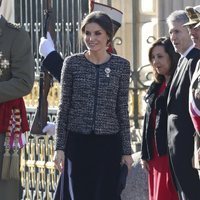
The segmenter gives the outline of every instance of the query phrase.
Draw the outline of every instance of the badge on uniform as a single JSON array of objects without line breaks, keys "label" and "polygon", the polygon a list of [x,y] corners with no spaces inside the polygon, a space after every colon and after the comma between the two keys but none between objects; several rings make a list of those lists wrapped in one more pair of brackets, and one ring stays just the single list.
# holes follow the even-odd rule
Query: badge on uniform
[{"label": "badge on uniform", "polygon": [[2,52],[0,50],[0,77],[3,75],[4,71],[8,69],[10,65],[9,59],[8,61],[5,57],[4,57]]}]

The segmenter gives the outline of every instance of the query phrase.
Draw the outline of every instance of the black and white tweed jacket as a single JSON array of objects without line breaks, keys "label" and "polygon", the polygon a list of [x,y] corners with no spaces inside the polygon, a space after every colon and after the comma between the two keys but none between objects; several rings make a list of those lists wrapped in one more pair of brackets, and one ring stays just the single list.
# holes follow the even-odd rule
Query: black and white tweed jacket
[{"label": "black and white tweed jacket", "polygon": [[122,151],[123,155],[131,155],[130,133],[130,129],[128,109],[128,95],[129,87],[130,63],[125,59],[116,55],[111,55],[110,59],[105,63],[98,65],[96,65],[87,60],[83,52],[69,57],[65,58],[61,75],[61,96],[58,113],[56,132],[56,144],[55,146],[56,150],[64,150],[67,138],[68,131],[81,133],[82,134],[90,134],[107,135],[120,134],[122,141]]}]

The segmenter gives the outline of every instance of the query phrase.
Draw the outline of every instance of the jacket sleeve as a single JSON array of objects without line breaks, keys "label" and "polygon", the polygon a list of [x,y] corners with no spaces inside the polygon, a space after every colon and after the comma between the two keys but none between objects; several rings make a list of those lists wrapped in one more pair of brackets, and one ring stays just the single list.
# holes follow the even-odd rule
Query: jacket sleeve
[{"label": "jacket sleeve", "polygon": [[130,132],[130,126],[128,108],[128,104],[129,88],[130,70],[130,64],[127,60],[127,62],[125,62],[123,67],[122,68],[122,73],[120,78],[118,95],[117,102],[117,114],[119,122],[120,129],[120,133],[122,140],[122,154],[125,155],[131,155],[132,153],[131,145]]},{"label": "jacket sleeve", "polygon": [[141,159],[146,160],[147,160],[147,155],[148,155],[147,151],[147,147],[146,134],[145,135],[146,131],[146,122],[147,124],[146,120],[147,121],[146,117],[147,119],[146,113],[144,117],[143,127],[142,136],[141,151]]},{"label": "jacket sleeve", "polygon": [[63,59],[57,51],[54,51],[49,54],[48,55],[43,61],[43,65],[55,78],[56,79],[60,82],[62,67],[63,63]]},{"label": "jacket sleeve", "polygon": [[31,44],[29,36],[27,32],[21,29],[21,30],[15,32],[15,36],[14,36],[12,44],[10,52],[10,59],[11,77],[9,80],[1,81],[0,84],[0,103],[1,103],[18,98],[22,97],[30,93],[33,86],[34,80],[34,60],[33,55],[31,49]]},{"label": "jacket sleeve", "polygon": [[56,135],[55,150],[64,150],[65,148],[67,137],[67,132],[68,116],[70,105],[71,100],[72,96],[72,90],[73,90],[72,86],[73,82],[72,67],[72,63],[70,62],[68,62],[68,58],[66,58],[63,64],[63,66],[61,76],[61,94],[58,112],[57,117]]}]

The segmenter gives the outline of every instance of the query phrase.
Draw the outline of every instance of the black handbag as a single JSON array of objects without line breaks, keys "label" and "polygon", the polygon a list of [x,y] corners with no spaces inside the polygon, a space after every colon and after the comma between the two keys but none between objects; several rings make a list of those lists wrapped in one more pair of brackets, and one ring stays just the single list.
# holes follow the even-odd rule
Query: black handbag
[{"label": "black handbag", "polygon": [[124,190],[126,186],[126,182],[128,173],[128,168],[126,164],[122,164],[124,165],[121,165],[120,169],[120,173],[119,178],[118,187],[117,191],[120,196],[123,190]]}]

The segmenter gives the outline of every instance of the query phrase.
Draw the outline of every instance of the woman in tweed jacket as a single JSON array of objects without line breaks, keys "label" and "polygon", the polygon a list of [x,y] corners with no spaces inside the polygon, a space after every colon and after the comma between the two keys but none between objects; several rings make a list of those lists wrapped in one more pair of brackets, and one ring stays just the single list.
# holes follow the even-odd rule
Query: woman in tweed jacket
[{"label": "woman in tweed jacket", "polygon": [[[128,95],[129,83],[130,65],[127,60],[119,56],[107,53],[106,48],[112,40],[113,33],[112,22],[108,15],[100,11],[96,11],[91,13],[84,19],[81,30],[85,44],[88,50],[82,53],[65,58],[61,75],[61,95],[58,113],[56,132],[56,140],[54,160],[57,168],[62,172],[64,164],[70,166],[68,171],[70,178],[70,193],[71,199],[80,200],[116,200],[120,198],[117,195],[117,186],[119,177],[120,165],[125,163],[130,170],[132,163],[130,137],[130,131],[128,109]],[[67,162],[63,163],[67,155]]]}]

